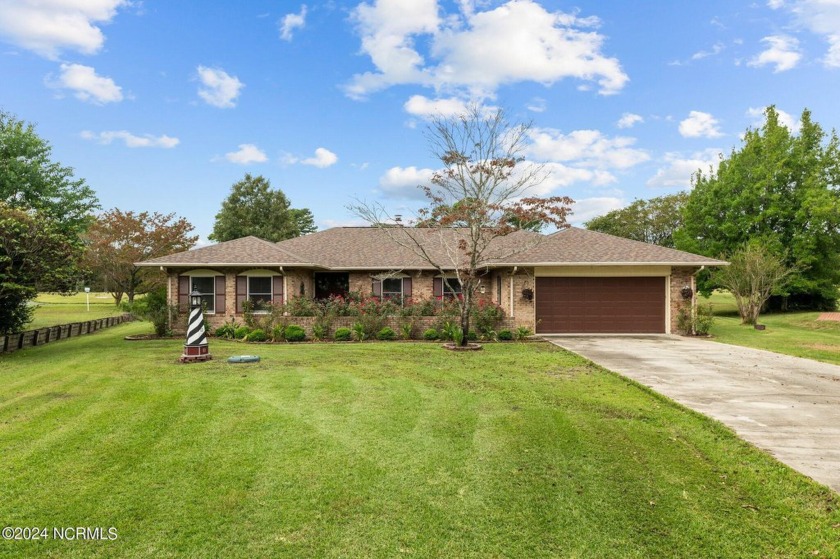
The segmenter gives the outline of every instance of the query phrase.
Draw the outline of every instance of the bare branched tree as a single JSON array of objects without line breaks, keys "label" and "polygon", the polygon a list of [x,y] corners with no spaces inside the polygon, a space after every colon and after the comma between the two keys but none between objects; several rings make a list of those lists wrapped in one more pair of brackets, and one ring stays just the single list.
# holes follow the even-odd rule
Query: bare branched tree
[{"label": "bare branched tree", "polygon": [[419,211],[416,219],[402,225],[380,204],[357,203],[348,208],[373,226],[384,229],[392,241],[408,249],[439,272],[451,292],[462,292],[458,300],[463,346],[467,343],[471,311],[475,303],[475,294],[490,267],[536,246],[544,236],[536,232],[545,225],[567,228],[566,218],[574,201],[567,197],[537,197],[532,195],[535,188],[548,176],[542,165],[525,162],[523,155],[527,144],[530,126],[526,124],[511,125],[501,110],[489,114],[479,107],[472,107],[464,114],[450,118],[436,117],[428,127],[427,137],[434,154],[442,162],[442,168],[435,172],[428,185],[420,185],[429,204]]},{"label": "bare branched tree", "polygon": [[742,324],[756,324],[762,308],[773,293],[782,287],[793,271],[784,265],[783,259],[771,253],[765,246],[755,243],[750,243],[738,250],[729,259],[731,264],[717,271],[715,275],[717,282],[731,292],[735,298]]}]

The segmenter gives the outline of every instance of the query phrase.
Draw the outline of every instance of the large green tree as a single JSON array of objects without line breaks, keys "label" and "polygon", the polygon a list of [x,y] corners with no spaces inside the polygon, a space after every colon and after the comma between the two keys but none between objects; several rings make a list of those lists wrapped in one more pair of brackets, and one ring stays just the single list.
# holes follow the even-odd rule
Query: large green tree
[{"label": "large green tree", "polygon": [[596,217],[588,221],[584,224],[587,229],[644,242],[672,248],[675,246],[673,236],[675,231],[681,227],[682,223],[683,210],[688,198],[687,191],[643,200],[636,200],[625,208],[614,210],[602,216]]},{"label": "large green tree", "polygon": [[190,234],[194,227],[183,217],[177,218],[174,213],[166,214],[143,212],[123,211],[115,208],[99,216],[89,229],[86,236],[85,264],[91,271],[99,276],[110,289],[117,305],[125,294],[132,304],[136,294],[150,291],[163,285],[163,275],[156,269],[138,267],[136,263],[147,259],[187,250],[193,247],[198,237]]},{"label": "large green tree", "polygon": [[[717,171],[706,174],[698,172],[693,178],[693,189],[685,208],[683,228],[677,232],[677,248],[717,257],[730,255],[749,242],[758,242],[783,259],[786,267],[793,271],[783,289],[777,291],[774,306],[825,309],[834,307],[837,299],[837,287],[840,282],[840,145],[836,133],[826,134],[807,109],[802,113],[800,133],[796,136],[780,122],[776,108],[768,107],[763,127],[747,130],[741,147],[722,161]],[[706,282],[705,289],[712,288],[715,284]]]},{"label": "large green tree", "polygon": [[80,246],[71,239],[53,219],[37,211],[14,208],[0,200],[0,334],[20,331],[31,319],[32,308],[29,303],[36,297],[38,289],[62,292],[67,292],[73,289],[79,277],[78,263]]},{"label": "large green tree", "polygon": [[213,230],[209,238],[221,242],[252,235],[267,240],[276,242],[313,232],[317,229],[314,223],[313,215],[309,209],[296,209],[290,207],[290,201],[280,189],[275,190],[271,188],[270,181],[261,176],[246,174],[244,178],[233,185],[231,193],[223,203],[221,210],[217,214]]},{"label": "large green tree", "polygon": [[17,119],[11,114],[0,111],[0,200],[12,207],[37,210],[41,216],[49,217],[57,227],[71,235],[78,235],[92,220],[92,210],[99,207],[97,198],[91,188],[86,185],[84,180],[74,177],[73,169],[51,160],[51,145],[37,135],[33,125]]}]

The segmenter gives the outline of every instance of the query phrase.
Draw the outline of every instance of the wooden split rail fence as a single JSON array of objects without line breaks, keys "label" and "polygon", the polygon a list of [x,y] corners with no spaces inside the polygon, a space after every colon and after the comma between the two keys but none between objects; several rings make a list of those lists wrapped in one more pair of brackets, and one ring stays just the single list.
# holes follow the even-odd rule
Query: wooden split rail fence
[{"label": "wooden split rail fence", "polygon": [[133,320],[130,314],[116,316],[37,329],[14,334],[8,334],[0,337],[0,353],[12,352],[17,350],[41,345],[59,340],[93,333],[99,330]]}]

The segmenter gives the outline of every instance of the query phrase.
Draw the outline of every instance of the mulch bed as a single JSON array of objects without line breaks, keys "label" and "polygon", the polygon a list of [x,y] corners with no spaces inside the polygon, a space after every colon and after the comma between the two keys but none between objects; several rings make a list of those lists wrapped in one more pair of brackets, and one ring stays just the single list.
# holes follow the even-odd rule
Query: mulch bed
[{"label": "mulch bed", "polygon": [[825,313],[821,313],[817,319],[819,321],[840,321],[840,312],[829,312]]}]

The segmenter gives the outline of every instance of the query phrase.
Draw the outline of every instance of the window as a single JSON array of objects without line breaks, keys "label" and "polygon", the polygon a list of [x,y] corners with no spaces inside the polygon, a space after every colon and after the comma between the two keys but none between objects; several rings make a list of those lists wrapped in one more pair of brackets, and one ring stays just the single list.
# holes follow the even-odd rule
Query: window
[{"label": "window", "polygon": [[443,295],[444,298],[449,298],[460,297],[462,294],[462,287],[459,281],[455,278],[446,278],[442,281]]},{"label": "window", "polygon": [[272,290],[272,276],[267,276],[263,277],[259,276],[248,276],[248,301],[252,302],[254,312],[268,312],[268,306],[271,302],[273,297]]},{"label": "window", "polygon": [[392,299],[401,302],[403,298],[403,278],[386,278],[382,280],[382,301]]},{"label": "window", "polygon": [[215,277],[211,276],[191,276],[190,281],[192,287],[190,291],[197,291],[201,296],[202,304],[206,313],[215,313]]}]

